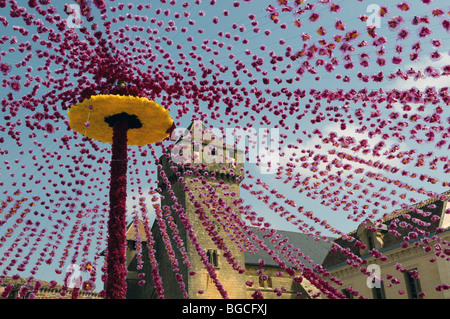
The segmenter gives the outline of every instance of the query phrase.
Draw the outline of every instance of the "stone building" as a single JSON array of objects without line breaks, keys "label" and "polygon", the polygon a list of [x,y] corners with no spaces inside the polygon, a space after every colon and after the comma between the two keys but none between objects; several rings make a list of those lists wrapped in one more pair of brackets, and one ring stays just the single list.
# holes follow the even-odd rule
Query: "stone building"
[{"label": "stone building", "polygon": [[[49,282],[35,279],[23,278],[15,279],[9,276],[0,280],[0,299],[27,299],[31,298],[36,299],[71,299],[76,296],[76,299],[101,299],[98,292],[93,291],[91,292],[80,289],[77,289],[76,294],[74,293],[74,289],[65,287],[65,288],[61,285],[51,285]],[[6,289],[8,291],[7,296],[4,293]]]},{"label": "stone building", "polygon": [[[232,299],[253,299],[254,292],[259,291],[265,299],[297,299],[310,298],[314,293],[318,293],[317,288],[305,280],[300,284],[296,283],[291,276],[287,275],[273,259],[268,254],[261,250],[255,253],[243,252],[244,268],[246,272],[231,277],[229,273],[237,272],[229,269],[228,263],[217,248],[206,252],[207,259],[214,267],[220,282]],[[138,262],[136,246],[136,231],[133,223],[129,225],[127,237],[128,244],[127,253],[128,260],[127,291],[127,299],[150,299],[157,298],[150,269],[151,262],[148,256],[148,244],[143,222],[139,222],[139,240],[144,268],[138,271]],[[189,256],[193,266],[186,269],[182,267],[189,299],[216,299],[221,297],[203,264],[199,262],[200,257],[196,254]],[[166,259],[167,253],[158,234],[159,228],[154,224],[151,232],[155,237],[152,247],[159,263],[159,273],[162,278],[164,290],[164,298],[174,299],[183,297],[172,267]],[[312,237],[305,234],[279,230],[275,232],[283,238],[289,238],[289,242],[296,247],[301,247],[303,253],[310,258],[304,266],[312,269],[315,263],[323,261],[331,245],[322,241],[318,242]],[[262,237],[269,250],[275,250],[276,242],[264,237],[256,227],[250,228],[258,237]],[[192,269],[198,269],[194,276],[187,275]],[[291,266],[287,258],[280,257],[287,265]],[[146,279],[144,285],[138,285],[142,279]],[[139,278],[140,273],[145,273],[145,277]],[[247,281],[253,283],[251,286],[247,285]],[[264,265],[259,264],[264,259]],[[301,273],[296,271],[297,276]]]},{"label": "stone building", "polygon": [[[362,297],[373,299],[414,299],[418,298],[437,299],[450,299],[450,285],[450,225],[449,200],[450,190],[442,194],[419,203],[406,210],[395,211],[378,224],[367,222],[363,223],[354,231],[334,241],[335,245],[325,259],[323,265],[331,274],[342,281],[342,286],[334,285],[350,298],[357,298]],[[353,253],[354,258],[349,258],[349,252]]]},{"label": "stone building", "polygon": [[[170,157],[161,156],[158,174],[162,208],[160,214],[165,217],[166,224],[161,224],[156,220],[150,231],[146,221],[130,225],[127,235],[128,245],[127,254],[128,258],[127,298],[158,298],[153,284],[148,247],[153,247],[151,253],[156,257],[164,291],[164,298],[184,298],[183,292],[191,299],[215,299],[223,297],[222,291],[226,291],[226,296],[231,299],[252,299],[256,291],[265,298],[308,298],[319,290],[305,280],[300,284],[280,268],[280,262],[295,270],[297,277],[301,272],[291,264],[288,256],[280,255],[276,262],[264,249],[254,249],[256,237],[263,241],[263,245],[271,251],[283,245],[278,238],[289,238],[289,242],[296,247],[301,247],[303,252],[312,256],[304,267],[313,267],[313,263],[321,264],[329,249],[331,244],[317,241],[305,234],[277,231],[277,237],[270,237],[267,230],[254,227],[247,227],[245,233],[238,230],[245,225],[238,207],[241,202],[239,185],[244,176],[243,152],[232,145],[227,144],[200,124],[194,122],[188,129],[192,133],[182,137],[176,142],[176,151],[172,152]],[[137,258],[136,242],[140,243],[141,257]],[[148,233],[152,236],[152,244],[148,245]],[[143,268],[139,269],[139,259],[143,262]],[[141,279],[145,277],[145,284],[139,285]],[[183,161],[181,165],[174,165],[175,161]],[[170,237],[170,249],[166,247]],[[196,166],[197,170],[192,170],[192,166]],[[265,260],[265,264],[261,265],[261,260]],[[140,237],[136,241],[136,233]]]}]

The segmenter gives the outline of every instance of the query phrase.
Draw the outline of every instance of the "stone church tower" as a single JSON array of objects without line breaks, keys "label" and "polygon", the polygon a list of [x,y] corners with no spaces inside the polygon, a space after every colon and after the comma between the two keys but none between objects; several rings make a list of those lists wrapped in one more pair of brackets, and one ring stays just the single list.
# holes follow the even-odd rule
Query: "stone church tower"
[{"label": "stone church tower", "polygon": [[[240,199],[239,183],[244,178],[243,159],[243,152],[232,146],[227,144],[215,134],[208,132],[204,125],[199,122],[193,122],[188,129],[189,133],[179,139],[169,158],[162,156],[160,160],[160,167],[158,171],[159,189],[161,196],[161,207],[173,207],[175,197],[178,205],[176,210],[171,209],[168,221],[173,221],[176,226],[167,225],[168,237],[172,239],[171,245],[178,262],[177,269],[185,284],[185,291],[191,299],[210,299],[224,297],[220,292],[220,283],[230,299],[246,298],[245,273],[245,262],[243,250],[227,236],[233,233],[233,227],[240,221],[240,215],[236,206]],[[162,278],[165,298],[183,298],[183,292],[176,278],[172,260],[169,255],[157,221],[152,228],[155,242],[154,250],[159,264],[159,271]],[[182,220],[189,222],[193,230],[189,235]],[[178,243],[173,240],[175,235],[179,236]],[[210,264],[209,269],[205,266],[205,259]],[[170,211],[162,209],[162,215]],[[178,246],[181,239],[183,246]],[[187,267],[186,258],[190,261]],[[170,190],[166,183],[170,182]],[[218,290],[216,284],[220,282]],[[224,257],[224,252],[228,258]]]},{"label": "stone church tower", "polygon": [[[221,299],[225,296],[231,299],[252,299],[261,295],[266,299],[298,299],[309,298],[320,291],[306,280],[300,284],[280,266],[280,262],[295,269],[295,276],[300,276],[301,272],[291,261],[292,257],[300,258],[303,253],[310,257],[304,266],[309,269],[313,267],[312,260],[321,265],[331,246],[329,242],[317,242],[314,237],[301,233],[278,231],[276,236],[264,236],[266,230],[255,227],[249,228],[242,219],[238,208],[242,202],[240,195],[240,183],[244,176],[244,154],[237,133],[230,142],[228,135],[225,142],[219,138],[224,133],[208,131],[200,122],[193,122],[186,131],[191,132],[180,137],[168,156],[161,156],[158,168],[158,191],[161,197],[161,210],[156,212],[159,216],[152,226],[140,220],[139,225],[131,224],[128,229],[127,236],[128,247],[127,252],[127,299],[150,299],[159,297],[152,280],[152,261],[149,256],[153,255],[158,264],[157,269],[161,278],[164,298],[169,299],[180,299],[186,296],[191,299]],[[291,253],[269,254],[263,249],[255,249],[257,245],[252,235],[269,250],[283,250],[284,240],[288,238],[293,247],[301,247],[301,252],[295,250]],[[138,261],[136,243],[141,243],[143,268]],[[144,273],[145,285],[138,285],[142,278]],[[244,234],[239,225],[245,225],[247,229]],[[261,265],[260,260],[265,260],[265,266]]]}]

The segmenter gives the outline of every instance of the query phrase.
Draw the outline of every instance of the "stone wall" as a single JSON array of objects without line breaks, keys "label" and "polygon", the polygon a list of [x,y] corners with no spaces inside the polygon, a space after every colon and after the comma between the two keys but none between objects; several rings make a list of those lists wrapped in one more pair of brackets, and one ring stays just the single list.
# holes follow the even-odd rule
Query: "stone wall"
[{"label": "stone wall", "polygon": [[[30,291],[31,293],[37,280],[32,280],[30,288],[27,293],[23,296],[19,296],[19,293],[22,286],[27,285],[27,279],[23,278],[18,279],[14,280],[10,277],[6,277],[2,282],[0,286],[0,299],[5,299],[1,296],[5,289],[8,285],[13,284],[14,286],[13,290],[9,293],[6,299],[26,299],[30,298],[41,299],[71,299],[72,295],[73,289],[69,288],[66,292],[62,292],[62,285],[57,285],[53,288],[50,287],[48,282],[44,281],[40,281],[41,285],[37,293],[30,295]],[[97,292],[86,292],[79,289],[76,299],[102,299]]]},{"label": "stone wall", "polygon": [[[405,276],[405,270],[407,271],[416,269],[418,272],[421,291],[425,293],[424,299],[450,299],[450,290],[439,291],[435,288],[441,284],[450,282],[450,264],[445,258],[437,257],[436,261],[430,263],[429,258],[436,257],[434,253],[427,253],[423,250],[425,245],[421,244],[417,246],[411,245],[407,248],[398,247],[382,253],[387,256],[389,260],[381,262],[372,257],[368,258],[365,267],[372,265],[379,265],[379,276],[383,281],[384,291],[386,299],[407,299],[411,298],[408,292]],[[334,285],[337,289],[341,290],[345,287],[351,287],[358,291],[358,296],[353,296],[356,298],[363,296],[370,299],[374,298],[373,291],[368,282],[368,276],[362,273],[358,267],[352,267],[346,264],[335,268],[328,269],[332,276],[339,278],[343,282],[342,286]],[[442,233],[441,240],[450,241],[450,233],[446,235]],[[432,247],[438,242],[432,242],[427,245]],[[399,294],[399,291],[404,292],[404,294]]]},{"label": "stone wall", "polygon": [[[301,284],[294,282],[293,278],[281,270],[280,268],[272,267],[251,266],[247,265],[246,268],[246,280],[252,284],[247,286],[247,299],[252,299],[255,291],[259,290],[265,299],[304,299],[309,298],[308,292],[303,288]],[[261,277],[264,275],[268,277]]]},{"label": "stone wall", "polygon": [[[179,273],[183,278],[189,298],[221,298],[222,296],[217,289],[215,281],[211,276],[217,276],[218,281],[222,284],[229,298],[245,298],[246,294],[245,285],[245,275],[238,272],[238,267],[245,269],[244,253],[240,251],[239,247],[228,238],[228,234],[232,234],[232,227],[224,229],[222,225],[234,222],[228,213],[223,212],[230,207],[236,214],[236,218],[240,218],[232,201],[239,198],[239,185],[233,176],[222,176],[215,181],[211,177],[212,167],[202,171],[202,175],[190,174],[188,167],[177,175],[171,168],[166,158],[161,158],[163,169],[171,185],[172,194],[166,186],[164,180],[160,177],[161,199],[161,205],[171,207],[174,203],[171,196],[176,196],[178,204],[180,204],[193,230],[196,242],[192,244],[192,239],[187,233],[179,215],[173,209],[168,217],[176,224],[176,233],[181,239],[189,257],[190,267],[185,266],[183,257],[173,238],[173,230],[169,226],[167,231],[179,263]],[[167,298],[182,298],[181,291],[173,271],[172,263],[168,257],[164,241],[160,233],[160,226],[156,222],[154,232],[160,267],[160,272],[163,279],[164,288],[167,293]],[[201,257],[208,258],[208,252],[215,260],[214,271],[207,270]],[[223,256],[225,249],[229,250],[230,255],[234,258],[231,263]],[[180,176],[185,180],[187,188],[178,180]],[[208,187],[213,186],[214,192]],[[216,205],[217,201],[223,205]],[[216,243],[211,239],[215,237]]]}]

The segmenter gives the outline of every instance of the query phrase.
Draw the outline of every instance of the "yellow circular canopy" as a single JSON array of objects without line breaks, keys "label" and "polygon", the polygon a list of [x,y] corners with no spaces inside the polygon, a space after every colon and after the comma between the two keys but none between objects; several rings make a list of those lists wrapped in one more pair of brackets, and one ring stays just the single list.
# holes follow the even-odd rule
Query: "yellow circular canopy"
[{"label": "yellow circular canopy", "polygon": [[170,116],[168,110],[162,107],[157,103],[146,98],[132,96],[110,95],[97,95],[71,106],[68,112],[69,121],[71,128],[83,135],[97,140],[104,143],[112,143],[113,131],[110,119],[115,117],[119,117],[124,115],[129,119],[133,119],[134,124],[130,125],[127,135],[128,145],[136,145],[141,146],[161,141],[170,135],[169,129],[173,126],[173,120]]}]

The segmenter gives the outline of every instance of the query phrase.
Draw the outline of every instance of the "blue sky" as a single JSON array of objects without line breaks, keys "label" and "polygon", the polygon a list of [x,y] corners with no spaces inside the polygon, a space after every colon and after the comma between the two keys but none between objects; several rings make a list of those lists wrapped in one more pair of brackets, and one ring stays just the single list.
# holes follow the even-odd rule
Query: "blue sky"
[{"label": "blue sky", "polygon": [[[123,30],[137,48],[142,48],[139,41],[145,38],[156,56],[154,61],[137,66],[143,72],[155,71],[168,77],[167,83],[173,83],[172,73],[176,72],[199,84],[203,67],[213,72],[205,78],[212,85],[215,73],[224,87],[234,87],[253,104],[267,107],[255,112],[243,102],[233,108],[234,113],[226,114],[224,102],[214,103],[219,109],[213,113],[206,103],[196,104],[182,97],[173,99],[190,107],[186,114],[178,115],[179,104],[160,99],[168,104],[178,127],[187,127],[193,118],[205,115],[210,127],[244,127],[251,122],[254,128],[275,128],[283,116],[274,114],[274,105],[284,110],[286,126],[278,125],[282,135],[281,152],[285,154],[280,160],[284,167],[310,151],[320,155],[328,155],[333,146],[323,144],[323,138],[333,133],[356,141],[367,140],[371,149],[383,140],[382,136],[369,137],[367,132],[357,133],[363,124],[346,122],[347,128],[342,130],[339,121],[335,122],[333,112],[351,116],[359,108],[370,114],[370,105],[332,101],[333,110],[326,110],[326,100],[320,100],[320,110],[315,114],[314,107],[318,101],[308,94],[313,90],[384,90],[434,87],[438,89],[448,85],[448,76],[415,81],[395,79],[378,82],[358,80],[358,71],[370,76],[382,70],[385,77],[401,68],[406,71],[412,68],[423,71],[429,64],[438,69],[449,64],[449,35],[440,24],[450,9],[446,1],[434,1],[429,5],[414,2],[409,11],[401,11],[392,6],[389,14],[376,20],[381,23],[375,32],[389,40],[384,45],[387,64],[381,68],[376,62],[378,47],[370,45],[374,40],[365,31],[366,23],[358,19],[360,15],[372,15],[368,1],[335,1],[342,7],[338,13],[329,12],[329,4],[317,2],[311,12],[320,14],[316,22],[308,21],[309,11],[301,15],[285,12],[273,1],[257,1],[241,2],[236,8],[231,1],[217,3],[213,6],[207,1],[184,8],[181,1],[174,5],[162,1],[147,9],[138,10],[139,1],[127,1],[135,7],[108,13],[108,19],[121,14],[125,19],[112,24],[112,30]],[[109,145],[97,143],[97,151],[67,128],[63,118],[40,119],[40,125],[51,124],[55,131],[49,133],[25,127],[26,120],[37,121],[32,117],[37,112],[43,113],[43,105],[38,103],[34,111],[22,107],[10,118],[10,109],[4,107],[0,135],[4,140],[1,145],[1,191],[6,202],[9,195],[13,200],[2,212],[6,212],[23,195],[28,198],[17,212],[0,228],[15,230],[1,249],[6,251],[17,239],[19,244],[27,240],[27,230],[18,238],[24,224],[17,226],[17,214],[22,213],[34,196],[40,196],[26,218],[32,221],[37,232],[46,230],[43,240],[31,257],[36,259],[40,253],[48,259],[50,249],[42,251],[45,244],[51,244],[57,235],[50,233],[58,227],[65,236],[57,246],[53,263],[39,267],[43,280],[51,279],[74,225],[92,227],[92,238],[86,235],[79,241],[80,248],[92,239],[88,261],[93,261],[95,243],[104,241],[106,227],[101,235],[98,231],[107,201]],[[22,20],[10,18],[8,9],[1,8],[0,12],[9,22],[0,49],[3,53],[0,62],[13,66],[11,72],[2,78],[4,84],[0,89],[0,98],[4,100],[11,91],[14,100],[18,101],[32,90],[37,82],[35,78],[26,86],[27,75],[40,76],[45,82],[46,72],[39,69],[47,59],[37,57],[48,49],[31,38],[37,29],[26,26]],[[299,191],[272,174],[262,174],[253,163],[245,163],[248,171],[297,204],[291,211],[322,234],[336,236],[296,211],[300,206],[344,233],[355,229],[362,219],[352,220],[347,217],[354,211],[333,210],[331,206],[322,205],[320,196],[312,190]],[[344,55],[336,48],[333,53],[340,63],[333,72],[326,72],[321,66],[315,66],[316,74],[305,72],[300,80],[294,80],[305,59],[291,60],[285,56],[289,47],[294,52],[302,50],[304,44],[318,46],[319,39],[335,44],[334,35],[357,29],[361,35],[352,43],[357,50],[351,53],[354,69],[344,70]],[[133,209],[139,196],[139,186],[145,195],[154,184],[156,177],[154,159],[149,157],[150,149],[131,147],[130,152],[132,166],[129,170],[129,208]],[[399,159],[392,160],[380,155],[379,161],[435,178],[439,181],[433,184],[395,174],[384,176],[438,193],[448,190],[442,183],[448,180],[441,162],[433,172],[427,166],[403,165]],[[416,155],[433,152],[426,160],[447,155],[447,144],[441,149],[434,147],[443,130],[435,127],[436,142],[420,144],[409,138],[413,123],[404,128],[405,142],[394,139],[391,132],[398,120],[387,125],[384,152],[397,144],[405,152],[414,150]],[[373,180],[374,186],[369,187],[369,193],[377,193],[383,186],[389,198],[387,209],[380,210],[375,197],[367,210],[378,209],[377,218],[396,209],[411,198],[424,199],[428,195]],[[247,203],[276,229],[297,230],[298,226],[286,221],[244,189],[241,195]],[[315,188],[340,199],[345,196],[358,201],[358,215],[365,197],[358,198],[365,185],[357,192],[337,183],[326,185],[310,171],[301,170],[297,165],[296,171],[320,184]],[[388,120],[393,111],[409,119],[421,106],[410,102],[411,111],[396,103],[386,109],[386,102],[380,102],[381,118]],[[417,26],[410,24],[414,16],[429,17],[432,35],[418,39]],[[307,98],[299,99],[297,114],[288,114],[285,106],[292,106],[293,100],[284,93],[305,90]],[[409,61],[412,43],[421,42],[420,60]],[[5,81],[12,81],[20,75],[21,91],[13,93]],[[268,5],[278,6],[279,22],[275,23],[269,18]],[[398,29],[390,29],[387,22],[397,16],[403,17],[404,21]],[[49,102],[50,115],[58,112],[67,119],[66,112],[61,109],[60,100],[54,106]],[[419,114],[424,117],[435,112],[436,105],[426,104]],[[448,105],[441,105],[443,109],[441,126],[448,129]],[[365,52],[371,61],[368,67],[360,66],[358,54]],[[37,95],[41,102],[49,91],[41,80]],[[75,70],[68,69],[66,82],[77,86]],[[411,33],[405,41],[397,39],[398,31],[405,27]],[[53,63],[49,70],[51,77],[64,78],[57,71],[61,67]],[[134,54],[131,43],[115,43],[117,47]],[[76,217],[69,210],[91,210],[86,217]],[[20,133],[20,146],[7,134],[10,130]],[[402,56],[404,62],[398,66],[389,63],[394,55]],[[21,63],[30,51],[34,54],[25,67],[14,67]],[[440,8],[446,13],[441,17],[432,17],[431,9]],[[148,17],[147,22],[126,17],[127,13]],[[13,26],[28,28],[30,33],[23,37]],[[66,19],[62,2],[55,6],[62,19]],[[345,32],[334,29],[338,19],[346,25]],[[319,59],[330,62],[331,58],[316,56],[310,60],[311,67]],[[27,45],[27,40],[33,50],[20,52],[19,43]],[[94,19],[103,31],[100,14],[94,10]],[[360,177],[350,178],[345,171],[343,176],[354,186]],[[429,58],[436,50],[443,56],[437,62]],[[321,112],[325,118],[319,123],[310,122]],[[259,89],[265,102],[259,102],[254,93]],[[144,26],[145,34],[133,30],[132,26]],[[432,47],[432,39],[440,39],[441,47]],[[79,152],[87,147],[95,159]],[[260,69],[251,65],[259,59],[264,61]],[[321,25],[326,31],[326,35],[318,35],[317,30]],[[363,48],[356,47],[364,39],[370,44]],[[292,22],[298,19],[304,24],[298,29]],[[167,68],[169,59],[173,60],[174,71]],[[351,77],[350,83],[341,80],[346,74]],[[305,33],[312,37],[307,42],[301,38]],[[198,72],[195,79],[189,75],[189,70]],[[65,146],[62,140],[65,134],[70,138]],[[275,57],[283,57],[282,61],[270,62]],[[359,152],[354,152],[354,156],[367,157]],[[228,92],[235,103],[240,100]],[[112,1],[109,6],[118,6],[119,2]],[[72,189],[82,190],[80,194],[74,194]],[[264,84],[263,78],[270,79],[270,84]],[[388,0],[377,5],[391,5]],[[20,260],[26,255],[28,247],[21,255]],[[84,18],[82,26],[90,26]],[[81,37],[80,28],[73,29]],[[97,162],[104,155],[106,162]],[[403,52],[394,51],[401,45]],[[78,245],[76,236],[72,247]],[[35,265],[30,261],[28,271]],[[54,99],[50,93],[46,101]],[[156,146],[156,155],[162,150]],[[295,151],[289,145],[299,147]],[[378,125],[375,121],[365,123]],[[244,183],[255,183],[248,179]],[[395,199],[399,204],[391,205]],[[398,198],[404,193],[405,199]],[[147,149],[147,155],[141,155]]]}]

